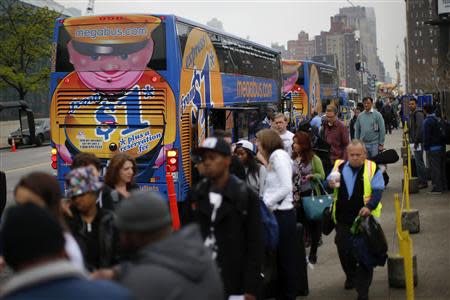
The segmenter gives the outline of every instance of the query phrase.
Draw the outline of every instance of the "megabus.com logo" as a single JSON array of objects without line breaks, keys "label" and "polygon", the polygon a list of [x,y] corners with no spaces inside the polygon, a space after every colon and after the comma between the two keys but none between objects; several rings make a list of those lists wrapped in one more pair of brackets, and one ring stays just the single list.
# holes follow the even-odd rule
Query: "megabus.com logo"
[{"label": "megabus.com logo", "polygon": [[237,83],[237,95],[238,97],[249,98],[268,98],[272,97],[272,93],[273,89],[272,83],[259,82],[253,81],[242,81],[238,80]]},{"label": "megabus.com logo", "polygon": [[103,37],[107,36],[111,37],[124,36],[147,36],[147,28],[143,27],[139,27],[137,28],[109,28],[87,29],[79,29],[75,31],[75,37],[81,37],[95,39],[98,37]]}]

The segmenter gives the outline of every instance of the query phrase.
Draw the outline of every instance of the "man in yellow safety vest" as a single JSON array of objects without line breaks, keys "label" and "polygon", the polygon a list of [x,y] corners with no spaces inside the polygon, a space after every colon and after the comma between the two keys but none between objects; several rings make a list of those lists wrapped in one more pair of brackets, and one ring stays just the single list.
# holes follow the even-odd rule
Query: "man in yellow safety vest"
[{"label": "man in yellow safety vest", "polygon": [[371,214],[376,217],[380,217],[381,205],[380,201],[384,187],[384,182],[382,174],[374,162],[367,160],[367,153],[364,144],[359,140],[354,140],[347,146],[347,151],[348,161],[338,160],[336,161],[332,171],[327,178],[328,182],[328,186],[334,189],[334,202],[332,214],[336,227],[336,233],[335,240],[341,265],[346,275],[345,289],[351,289],[355,288],[358,294],[358,300],[368,299],[368,293],[373,274],[373,268],[368,268],[358,263],[352,254],[351,226],[358,215],[363,216],[367,216]]}]

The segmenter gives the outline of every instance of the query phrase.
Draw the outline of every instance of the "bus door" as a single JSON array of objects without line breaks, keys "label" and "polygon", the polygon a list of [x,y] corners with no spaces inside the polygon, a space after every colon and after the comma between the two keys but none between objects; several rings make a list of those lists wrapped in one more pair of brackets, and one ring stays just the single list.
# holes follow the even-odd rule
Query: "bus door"
[{"label": "bus door", "polygon": [[261,123],[260,108],[255,106],[255,107],[215,107],[206,109],[208,118],[206,120],[207,136],[214,136],[214,131],[218,129],[226,131],[231,131],[233,143],[240,139],[254,139],[259,125]]}]

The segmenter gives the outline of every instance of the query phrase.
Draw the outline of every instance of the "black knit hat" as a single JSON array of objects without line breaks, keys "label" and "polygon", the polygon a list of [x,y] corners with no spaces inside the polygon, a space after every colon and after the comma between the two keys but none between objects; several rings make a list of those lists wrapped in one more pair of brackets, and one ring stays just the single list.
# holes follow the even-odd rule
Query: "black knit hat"
[{"label": "black knit hat", "polygon": [[58,221],[47,211],[31,203],[12,207],[8,209],[1,233],[1,238],[3,245],[3,254],[6,262],[11,268],[16,269],[23,264],[35,261],[42,258],[58,254],[64,249],[65,240],[62,229]]}]

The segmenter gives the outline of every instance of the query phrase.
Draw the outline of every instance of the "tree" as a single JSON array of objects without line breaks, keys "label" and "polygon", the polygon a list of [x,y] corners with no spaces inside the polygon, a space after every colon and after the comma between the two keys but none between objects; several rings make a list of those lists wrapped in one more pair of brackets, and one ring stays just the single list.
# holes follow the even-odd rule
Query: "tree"
[{"label": "tree", "polygon": [[207,22],[206,25],[207,25],[214,28],[221,30],[224,30],[223,25],[223,23],[221,21],[214,17],[214,18]]},{"label": "tree", "polygon": [[0,7],[0,86],[8,86],[14,88],[19,95],[19,99],[23,100],[28,92],[47,89],[50,70],[51,42],[55,20],[60,14],[47,8],[32,7],[20,2],[17,0],[0,0]]}]

